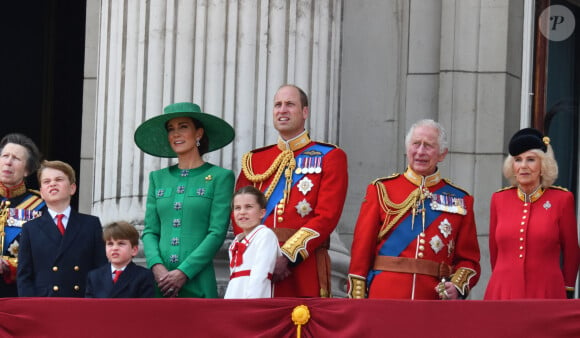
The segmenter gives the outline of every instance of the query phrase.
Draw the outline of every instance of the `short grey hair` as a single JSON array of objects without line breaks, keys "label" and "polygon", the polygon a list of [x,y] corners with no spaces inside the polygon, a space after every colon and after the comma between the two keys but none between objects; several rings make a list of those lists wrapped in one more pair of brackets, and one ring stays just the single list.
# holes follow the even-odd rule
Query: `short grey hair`
[{"label": "short grey hair", "polygon": [[441,154],[445,152],[448,148],[447,134],[445,128],[439,123],[431,119],[423,119],[414,123],[410,128],[405,138],[405,145],[407,149],[410,147],[411,137],[414,131],[417,127],[421,127],[426,126],[434,128],[438,131],[438,137],[439,153]]}]

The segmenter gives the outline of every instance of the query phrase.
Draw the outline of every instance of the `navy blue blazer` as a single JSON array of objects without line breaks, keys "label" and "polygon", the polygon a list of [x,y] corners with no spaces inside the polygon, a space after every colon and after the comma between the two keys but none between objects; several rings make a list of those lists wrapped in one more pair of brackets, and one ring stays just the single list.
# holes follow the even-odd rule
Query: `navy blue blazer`
[{"label": "navy blue blazer", "polygon": [[120,275],[116,283],[113,283],[111,265],[107,264],[89,272],[85,294],[87,298],[155,298],[155,292],[154,277],[152,271],[148,269],[130,262],[125,269]]},{"label": "navy blue blazer", "polygon": [[65,233],[61,235],[49,212],[45,210],[42,216],[28,222],[23,225],[18,257],[18,269],[17,278],[18,296],[23,297],[84,297],[86,280],[89,271],[107,263],[101,225],[100,221],[97,217],[76,212],[72,209]]}]

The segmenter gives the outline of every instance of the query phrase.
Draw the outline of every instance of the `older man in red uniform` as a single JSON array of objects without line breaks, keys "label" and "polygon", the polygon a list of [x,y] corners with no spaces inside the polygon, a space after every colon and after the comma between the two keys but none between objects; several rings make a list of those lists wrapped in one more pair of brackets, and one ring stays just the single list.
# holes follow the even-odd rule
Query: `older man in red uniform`
[{"label": "older man in red uniform", "polygon": [[[344,151],[333,145],[312,141],[305,129],[305,122],[309,114],[308,99],[305,93],[299,88],[293,85],[285,85],[279,88],[274,98],[273,118],[274,126],[280,135],[277,144],[254,150],[244,155],[242,162],[242,169],[236,185],[236,189],[248,185],[253,185],[262,190],[268,200],[267,212],[263,223],[274,230],[278,237],[283,255],[277,262],[273,278],[274,282],[274,296],[279,297],[328,297],[330,293],[330,261],[328,253],[329,239],[339,220],[345,200],[348,182],[347,159]],[[242,230],[234,224],[234,232],[238,234]]]},{"label": "older man in red uniform", "polygon": [[442,178],[436,165],[445,159],[447,151],[445,131],[440,124],[432,120],[421,120],[412,126],[405,141],[408,167],[405,173],[375,180],[368,186],[365,199],[362,204],[354,234],[349,272],[349,298],[434,299],[453,299],[464,298],[479,279],[480,269],[480,256],[473,210],[473,198],[469,194]]}]

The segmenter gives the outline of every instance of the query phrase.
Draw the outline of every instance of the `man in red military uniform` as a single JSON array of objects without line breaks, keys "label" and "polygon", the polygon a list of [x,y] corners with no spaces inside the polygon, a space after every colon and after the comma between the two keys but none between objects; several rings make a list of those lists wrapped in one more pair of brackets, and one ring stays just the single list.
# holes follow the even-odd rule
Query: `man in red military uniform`
[{"label": "man in red military uniform", "polygon": [[[275,129],[279,132],[278,143],[246,153],[242,160],[242,170],[236,184],[236,189],[248,185],[254,185],[265,193],[268,203],[263,223],[274,230],[279,240],[283,255],[278,259],[274,273],[274,297],[330,297],[330,261],[328,253],[329,239],[339,220],[345,200],[348,182],[347,159],[344,151],[333,145],[312,141],[305,129],[305,122],[309,114],[308,99],[305,93],[299,88],[293,85],[285,85],[279,88],[274,98],[273,119]],[[242,232],[234,223],[234,234]]]},{"label": "man in red military uniform", "polygon": [[473,197],[461,189],[454,186],[447,180],[442,179],[436,165],[447,155],[446,134],[441,125],[433,120],[421,120],[412,126],[405,140],[408,167],[404,174],[396,174],[389,177],[375,180],[368,186],[365,199],[362,204],[354,234],[349,272],[349,298],[434,299],[455,299],[467,297],[469,290],[478,282],[480,271],[480,256],[473,210]]}]

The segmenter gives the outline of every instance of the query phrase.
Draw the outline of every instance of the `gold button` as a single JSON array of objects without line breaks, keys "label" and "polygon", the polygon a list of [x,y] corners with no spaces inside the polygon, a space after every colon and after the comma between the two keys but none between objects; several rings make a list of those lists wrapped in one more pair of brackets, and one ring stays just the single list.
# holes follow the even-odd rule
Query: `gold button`
[{"label": "gold button", "polygon": [[525,203],[524,206],[528,206],[528,203]]},{"label": "gold button", "polygon": [[523,242],[525,240],[523,239],[525,238],[521,237],[519,238],[520,242]]},{"label": "gold button", "polygon": [[522,220],[521,225],[525,225],[525,221],[524,223]]},{"label": "gold button", "polygon": [[75,291],[79,291],[80,290],[80,286],[78,285],[74,285],[74,289]]},{"label": "gold button", "polygon": [[525,213],[526,213],[529,211],[527,210],[522,211]]},{"label": "gold button", "polygon": [[426,236],[424,232],[421,232],[420,235],[420,237],[425,237]]},{"label": "gold button", "polygon": [[419,243],[420,241],[420,244],[425,244],[425,240],[424,239],[420,239]]},{"label": "gold button", "polygon": [[284,218],[282,217],[278,217],[278,222],[283,222]]},{"label": "gold button", "polygon": [[281,215],[285,212],[281,209],[278,209],[277,211],[277,215]]},{"label": "gold button", "polygon": [[523,246],[520,246],[519,249],[522,250],[524,249]]},{"label": "gold button", "polygon": [[73,270],[74,268],[74,271],[79,271],[80,270],[79,266],[74,266]]},{"label": "gold button", "polygon": [[281,203],[277,205],[277,208],[282,209],[280,208],[284,208],[284,205]]},{"label": "gold button", "polygon": [[523,258],[523,254],[521,254],[520,253],[519,258]]},{"label": "gold button", "polygon": [[57,266],[53,266],[52,269],[52,271],[57,272],[58,271],[58,267]]},{"label": "gold button", "polygon": [[423,258],[424,254],[421,252],[419,252],[418,255],[419,258]]},{"label": "gold button", "polygon": [[57,292],[58,290],[59,292],[59,287],[55,285],[54,287],[53,285],[53,291]]},{"label": "gold button", "polygon": [[521,217],[523,218],[521,219],[526,219],[527,216],[525,215]]},{"label": "gold button", "polygon": [[523,233],[524,231],[524,229],[520,229],[520,233]]},{"label": "gold button", "polygon": [[424,246],[422,245],[420,245],[419,248],[420,251],[424,251]]}]

